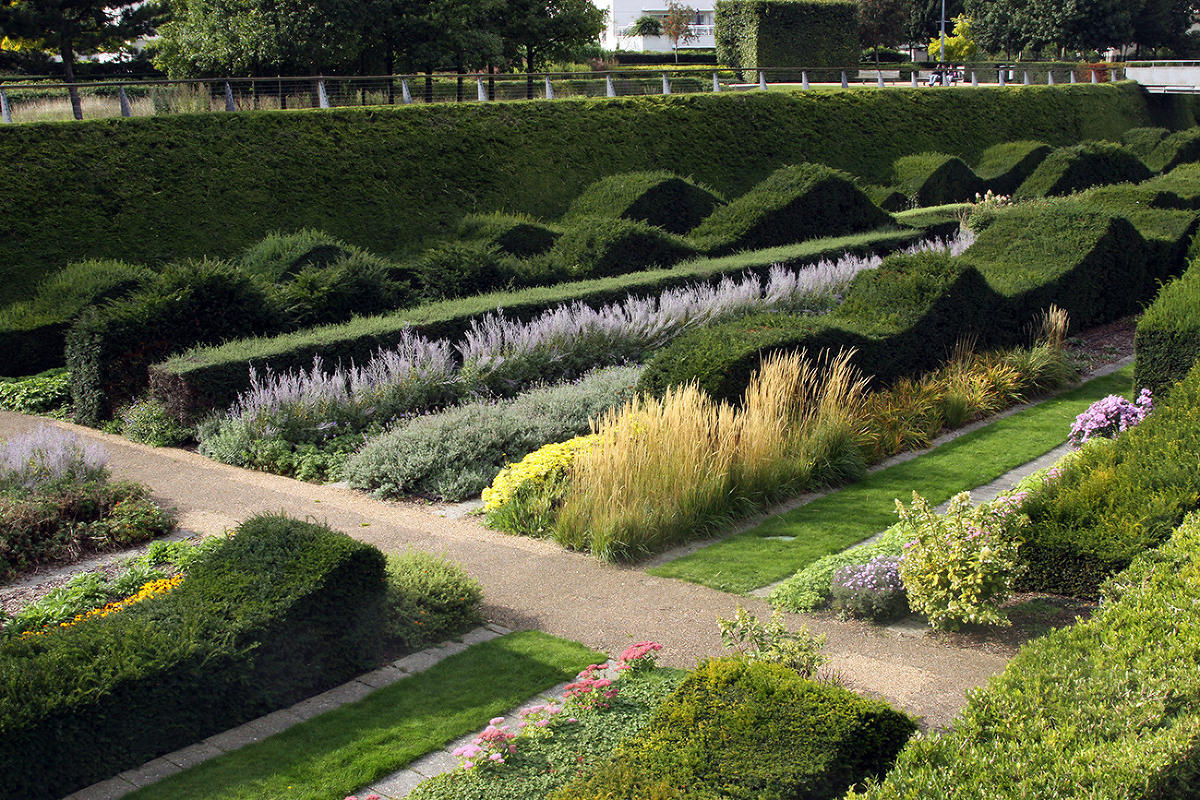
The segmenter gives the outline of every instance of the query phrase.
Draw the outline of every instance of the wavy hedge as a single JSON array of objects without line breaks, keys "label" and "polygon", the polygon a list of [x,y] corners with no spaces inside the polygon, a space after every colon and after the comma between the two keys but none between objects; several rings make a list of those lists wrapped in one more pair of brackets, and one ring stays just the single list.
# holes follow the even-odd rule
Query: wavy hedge
[{"label": "wavy hedge", "polygon": [[1035,141],[1015,141],[992,146],[984,151],[976,165],[975,171],[987,187],[997,194],[1010,195],[1028,178],[1053,150],[1049,145]]},{"label": "wavy hedge", "polygon": [[976,194],[984,192],[985,184],[974,171],[958,157],[942,153],[922,153],[898,158],[894,164],[894,181],[898,189],[907,196],[915,199],[918,206],[935,206],[971,200]]},{"label": "wavy hedge", "polygon": [[993,800],[997,798],[1101,798],[1140,800],[1194,797],[1200,770],[1200,638],[1200,615],[1193,611],[1200,602],[1200,518],[1193,516],[1183,523],[1163,546],[1147,553],[1108,584],[1107,599],[1091,619],[1054,632],[1025,645],[1000,676],[974,695],[948,732],[912,740],[884,780],[854,797],[869,800],[952,797],[956,800]]},{"label": "wavy hedge", "polygon": [[1162,397],[1172,385],[1186,376],[1200,356],[1200,259],[1196,259],[1180,278],[1166,285],[1138,322],[1135,337],[1136,357],[1134,379],[1135,386],[1150,388],[1155,397]]},{"label": "wavy hedge", "polygon": [[178,588],[115,613],[43,635],[18,638],[0,646],[0,777],[6,796],[35,800],[51,800],[345,681],[367,667],[384,635],[385,559],[378,550],[321,526],[276,516],[260,516],[243,523],[232,538],[191,568]]},{"label": "wavy hedge", "polygon": [[624,173],[607,177],[588,187],[571,205],[566,216],[567,221],[580,217],[616,217],[644,222],[676,234],[685,234],[691,231],[723,201],[720,197],[688,179],[663,171]]},{"label": "wavy hedge", "polygon": [[608,99],[184,115],[4,126],[0,133],[0,303],[27,295],[42,275],[83,258],[118,258],[151,265],[188,256],[227,257],[274,231],[316,228],[377,253],[389,254],[453,232],[464,213],[506,210],[557,219],[586,186],[607,175],[687,164],[693,179],[727,196],[738,196],[781,165],[814,160],[882,183],[897,156],[938,149],[972,162],[986,147],[1014,139],[1038,139],[1057,146],[1108,136],[1169,116],[1174,124],[1194,123],[1191,99],[1148,97],[1133,83],[1050,87],[859,90],[836,93],[731,93]]},{"label": "wavy hedge", "polygon": [[1151,177],[1151,171],[1135,153],[1123,146],[1105,141],[1090,141],[1075,146],[1059,148],[1046,157],[1014,193],[1015,199],[1028,199],[1067,195],[1093,186],[1143,181]]}]

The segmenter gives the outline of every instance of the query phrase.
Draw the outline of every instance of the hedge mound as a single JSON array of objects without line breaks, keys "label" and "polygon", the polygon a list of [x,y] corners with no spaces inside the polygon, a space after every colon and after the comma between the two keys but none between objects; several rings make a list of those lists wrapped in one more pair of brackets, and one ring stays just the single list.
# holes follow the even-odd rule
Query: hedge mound
[{"label": "hedge mound", "polygon": [[696,253],[696,249],[684,239],[643,222],[619,218],[579,218],[572,219],[550,253],[551,260],[571,279],[580,279],[604,277],[646,270],[655,267],[669,267]]},{"label": "hedge mound", "polygon": [[1194,609],[1200,601],[1200,519],[1192,517],[1176,530],[1168,543],[1144,556],[1110,583],[1107,598],[1092,618],[1055,631],[1024,646],[1000,676],[972,696],[949,732],[913,740],[900,755],[895,767],[883,781],[859,796],[866,800],[947,797],[963,800],[1028,797],[1096,797],[1144,800],[1193,797],[1200,760],[1196,744],[1200,720],[1200,616],[1180,609]]},{"label": "hedge mound", "polygon": [[1140,127],[1127,130],[1120,136],[1120,142],[1137,155],[1144,160],[1149,156],[1165,137],[1171,133],[1170,129],[1159,127]]},{"label": "hedge mound", "polygon": [[951,153],[971,162],[989,145],[1016,139],[1040,139],[1057,146],[1088,138],[1117,137],[1125,129],[1152,124],[1154,115],[1180,110],[1178,124],[1193,124],[1190,99],[1147,97],[1137,85],[1124,83],[978,91],[968,87],[935,92],[857,90],[843,93],[731,93],[495,104],[421,104],[383,108],[178,115],[5,126],[0,132],[0,303],[26,296],[47,273],[84,258],[115,258],[152,265],[188,257],[229,257],[273,231],[313,228],[385,256],[452,234],[465,212],[506,210],[554,220],[586,186],[604,175],[687,163],[696,181],[727,196],[740,195],[781,165],[815,160],[881,183],[897,157],[931,149]]},{"label": "hedge mound", "polygon": [[834,236],[876,229],[891,223],[891,217],[872,202],[848,174],[819,164],[809,163],[780,168],[749,192],[718,208],[692,231],[692,240],[700,250],[714,255],[783,245],[821,236]]},{"label": "hedge mound", "polygon": [[1030,519],[1021,556],[1031,567],[1020,583],[1026,588],[1087,598],[1098,597],[1100,584],[1108,576],[1127,567],[1136,556],[1162,543],[1188,513],[1200,507],[1200,474],[1194,469],[1200,454],[1200,370],[1194,368],[1160,400],[1151,416],[1113,441],[1102,440],[1084,448],[1080,456],[1061,466],[1060,476],[1032,491],[1023,507]]},{"label": "hedge mound", "polygon": [[378,550],[324,527],[279,516],[260,516],[243,523],[231,539],[190,568],[187,578],[173,590],[111,614],[41,635],[19,638],[0,646],[0,732],[6,744],[0,751],[0,782],[9,796],[38,800],[56,798],[347,680],[369,665],[383,633],[386,561]]},{"label": "hedge mound", "polygon": [[1200,259],[1195,259],[1191,266],[1180,278],[1165,285],[1154,302],[1148,307],[1138,323],[1135,336],[1136,355],[1134,385],[1139,389],[1143,387],[1151,389],[1155,397],[1163,397],[1172,385],[1186,376],[1200,356],[1200,291]]},{"label": "hedge mound", "polygon": [[568,222],[578,218],[597,217],[614,217],[643,222],[675,234],[688,234],[722,202],[720,197],[687,178],[682,178],[671,173],[659,171],[617,174],[604,178],[588,187],[571,205],[564,219]]},{"label": "hedge mound", "polygon": [[350,255],[357,249],[319,230],[305,229],[290,234],[272,233],[244,250],[238,262],[241,269],[249,275],[269,284],[281,283],[294,276],[306,267],[326,268]]},{"label": "hedge mound", "polygon": [[900,191],[916,200],[917,206],[934,206],[970,200],[986,189],[983,181],[959,158],[942,153],[922,153],[897,159],[893,168],[893,178]]},{"label": "hedge mound", "polygon": [[775,263],[794,268],[850,253],[887,253],[913,243],[921,234],[911,229],[816,241],[747,255],[692,261],[667,270],[657,270],[427,304],[389,315],[357,319],[345,324],[323,326],[283,335],[229,342],[223,345],[194,348],[155,365],[150,371],[151,389],[180,418],[196,415],[210,409],[228,406],[249,385],[248,366],[280,372],[311,368],[314,356],[320,355],[327,364],[354,361],[361,364],[381,347],[393,347],[409,328],[429,338],[459,339],[473,321],[502,307],[507,317],[526,320],[556,306],[576,301],[595,307],[622,300],[631,294],[650,294],[700,281],[715,281],[745,272],[765,275]]},{"label": "hedge mound", "polygon": [[619,745],[608,763],[551,796],[556,800],[632,797],[657,798],[741,798],[825,800],[840,797],[855,783],[884,774],[917,727],[912,719],[882,701],[862,698],[838,686],[808,680],[781,664],[733,659],[713,659],[699,666],[655,712],[644,729]]},{"label": "hedge mound", "polygon": [[125,296],[143,287],[153,279],[153,272],[141,266],[132,265],[119,261],[85,261],[71,265],[51,275],[40,285],[30,301],[16,304],[0,311],[0,350],[4,355],[4,362],[0,369],[5,375],[20,376],[33,374],[62,365],[64,361],[65,334],[70,324],[88,307]]},{"label": "hedge mound", "polygon": [[1200,209],[1200,164],[1185,164],[1175,168],[1169,172],[1146,181],[1140,185],[1143,189],[1157,191],[1173,195],[1179,199],[1179,208],[1190,209]]},{"label": "hedge mound", "polygon": [[552,248],[561,231],[541,223],[528,216],[492,213],[488,214],[470,214],[463,218],[458,227],[458,234],[461,238],[478,240],[496,247],[506,254],[522,258],[546,253]]},{"label": "hedge mound", "polygon": [[1094,186],[1127,182],[1141,182],[1151,177],[1151,171],[1136,155],[1123,146],[1103,141],[1093,141],[1070,147],[1060,148],[1049,155],[1020,186],[1014,194],[1015,199],[1028,199],[1064,195]]},{"label": "hedge mound", "polygon": [[1163,139],[1145,159],[1147,165],[1156,172],[1165,172],[1181,164],[1200,161],[1200,129],[1192,128],[1171,134]]},{"label": "hedge mound", "polygon": [[1018,141],[993,146],[984,151],[977,163],[975,171],[987,188],[1000,195],[1012,195],[1020,186],[1053,151],[1051,147],[1043,142],[1031,141]]}]

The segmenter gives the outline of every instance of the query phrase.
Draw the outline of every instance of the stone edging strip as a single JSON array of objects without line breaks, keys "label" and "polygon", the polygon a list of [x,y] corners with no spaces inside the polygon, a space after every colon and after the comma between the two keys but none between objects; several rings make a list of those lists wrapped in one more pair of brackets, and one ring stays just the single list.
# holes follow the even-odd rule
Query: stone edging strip
[{"label": "stone edging strip", "polygon": [[[327,691],[205,739],[200,742],[153,759],[140,767],[123,772],[112,778],[92,785],[69,795],[63,800],[116,800],[138,789],[215,757],[265,739],[325,712],[361,699],[377,689],[428,669],[442,660],[471,646],[513,632],[504,626],[489,624],[471,630],[457,639],[446,641],[406,656]],[[448,751],[438,751],[410,764],[409,771],[431,756],[449,756]]]}]

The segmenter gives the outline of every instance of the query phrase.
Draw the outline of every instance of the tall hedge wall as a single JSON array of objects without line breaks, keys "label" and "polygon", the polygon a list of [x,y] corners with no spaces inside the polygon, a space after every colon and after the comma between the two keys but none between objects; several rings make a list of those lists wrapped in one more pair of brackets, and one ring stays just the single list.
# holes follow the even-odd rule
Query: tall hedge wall
[{"label": "tall hedge wall", "polygon": [[718,62],[750,72],[756,68],[803,67],[845,67],[857,64],[861,53],[858,35],[857,3],[845,0],[719,0],[715,7],[715,18]]},{"label": "tall hedge wall", "polygon": [[738,196],[781,165],[813,160],[883,183],[898,156],[936,149],[972,162],[989,146],[1014,139],[1037,139],[1059,146],[1149,125],[1184,103],[1192,120],[1190,100],[1149,98],[1133,83],[1049,87],[856,90],[836,93],[733,93],[606,99],[188,115],[0,126],[0,303],[28,294],[39,277],[74,260],[109,257],[150,264],[190,256],[226,257],[273,232],[312,227],[381,254],[396,253],[430,237],[451,233],[466,213],[503,210],[556,219],[585,187],[605,175],[686,165],[692,178],[727,196]]}]

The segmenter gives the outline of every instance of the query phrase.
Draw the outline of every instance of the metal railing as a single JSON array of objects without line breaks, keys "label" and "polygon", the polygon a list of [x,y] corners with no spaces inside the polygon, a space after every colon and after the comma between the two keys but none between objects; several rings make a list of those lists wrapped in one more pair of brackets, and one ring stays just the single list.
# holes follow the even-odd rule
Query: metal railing
[{"label": "metal railing", "polygon": [[[736,70],[707,67],[643,68],[532,74],[447,73],[371,76],[320,76],[83,82],[73,84],[33,81],[0,83],[0,118],[4,123],[67,120],[75,118],[68,90],[76,88],[84,118],[259,110],[328,108],[426,103],[626,96],[779,89],[806,90],[859,87],[929,87],[931,69],[901,64],[878,70],[859,66],[844,68],[781,68]],[[979,71],[948,71],[946,83],[961,85],[998,85],[1103,81],[1116,78],[1112,74],[1069,69],[1039,70],[1020,64]]]}]

